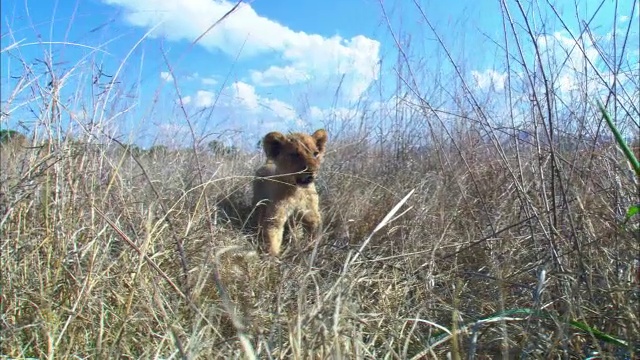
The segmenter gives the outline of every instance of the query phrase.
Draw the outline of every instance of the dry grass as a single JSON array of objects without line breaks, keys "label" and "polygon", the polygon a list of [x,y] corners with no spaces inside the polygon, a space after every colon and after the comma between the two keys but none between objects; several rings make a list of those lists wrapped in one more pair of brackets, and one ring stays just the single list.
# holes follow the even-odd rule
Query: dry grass
[{"label": "dry grass", "polygon": [[[376,116],[363,117],[364,130],[340,133],[339,124],[329,128],[330,141],[319,184],[325,226],[319,246],[296,251],[286,246],[281,262],[257,252],[256,236],[249,228],[251,176],[263,159],[254,152],[215,153],[198,147],[176,150],[137,151],[103,135],[126,106],[96,91],[93,116],[83,123],[81,135],[67,136],[59,121],[68,109],[50,88],[30,70],[23,73],[20,92],[31,88],[43,95],[30,100],[40,112],[32,132],[22,141],[8,141],[0,149],[0,228],[2,260],[2,308],[0,353],[11,358],[180,358],[184,359],[249,358],[500,358],[583,358],[596,354],[602,358],[637,358],[640,344],[640,228],[638,216],[623,225],[625,210],[638,201],[639,185],[617,148],[585,124],[602,124],[596,108],[586,102],[557,103],[553,114],[543,108],[553,93],[538,87],[525,95],[538,99],[521,123],[532,135],[523,140],[520,126],[497,128],[488,121],[491,104],[481,104],[467,91],[454,92],[455,109],[464,121],[449,123],[407,80],[416,70],[397,74],[407,86],[396,93],[414,93],[413,98],[398,102],[390,122],[379,124],[390,133],[375,134]],[[638,125],[637,107],[627,106],[616,113],[619,123]],[[630,104],[638,92],[637,83],[634,92],[610,93],[613,104]],[[557,135],[551,136],[542,127],[549,125]],[[55,79],[50,67],[42,72]]]},{"label": "dry grass", "polygon": [[[496,312],[511,309],[544,309],[550,317],[522,316],[481,326],[475,352],[495,356],[508,348],[517,353],[525,351],[535,357],[563,353],[578,356],[594,349],[613,355],[622,351],[566,324],[575,319],[637,345],[638,327],[637,231],[621,227],[618,206],[633,199],[636,186],[619,172],[615,149],[601,149],[587,172],[582,165],[564,169],[562,177],[578,172],[560,209],[551,209],[560,225],[551,235],[536,167],[523,167],[521,179],[510,178],[505,169],[517,166],[515,158],[495,161],[470,146],[463,154],[447,154],[451,163],[446,169],[418,161],[395,174],[381,174],[376,162],[355,173],[343,168],[338,152],[328,161],[323,192],[328,225],[312,268],[308,261],[312,252],[286,253],[281,264],[255,253],[255,237],[241,226],[249,213],[249,175],[259,159],[234,157],[217,162],[208,155],[200,158],[207,181],[196,186],[190,183],[189,154],[169,153],[157,159],[143,154],[137,163],[124,152],[85,147],[62,142],[48,150],[2,147],[3,353],[11,357],[147,357],[223,358],[253,353],[260,358],[392,357],[407,358],[426,352],[438,358],[455,349],[461,354],[469,352],[471,324]],[[354,264],[351,260],[364,239],[409,189],[416,189],[400,212],[407,211],[376,233]],[[457,336],[439,344],[433,344],[441,328],[458,329]],[[536,161],[521,155],[523,164]],[[476,157],[465,166],[460,159]],[[372,157],[364,149],[360,160]],[[546,269],[544,284],[538,277]]]}]

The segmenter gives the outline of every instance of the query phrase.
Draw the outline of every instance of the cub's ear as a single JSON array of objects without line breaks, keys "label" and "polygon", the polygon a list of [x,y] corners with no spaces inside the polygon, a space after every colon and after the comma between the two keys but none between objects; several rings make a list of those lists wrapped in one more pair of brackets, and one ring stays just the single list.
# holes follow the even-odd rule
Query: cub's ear
[{"label": "cub's ear", "polygon": [[316,145],[320,153],[324,153],[326,145],[327,139],[328,139],[327,132],[323,129],[318,129],[312,134],[312,138],[316,141]]},{"label": "cub's ear", "polygon": [[270,132],[264,137],[262,142],[263,148],[268,159],[275,159],[279,154],[281,150],[286,139],[284,135],[279,132]]}]

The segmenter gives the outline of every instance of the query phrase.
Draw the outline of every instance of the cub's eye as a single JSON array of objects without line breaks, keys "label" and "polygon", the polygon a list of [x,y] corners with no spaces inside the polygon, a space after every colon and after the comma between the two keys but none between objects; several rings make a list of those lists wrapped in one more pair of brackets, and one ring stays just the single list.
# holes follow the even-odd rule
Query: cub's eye
[{"label": "cub's eye", "polygon": [[318,157],[319,156],[319,152],[317,151],[316,150],[313,154],[314,157]]}]

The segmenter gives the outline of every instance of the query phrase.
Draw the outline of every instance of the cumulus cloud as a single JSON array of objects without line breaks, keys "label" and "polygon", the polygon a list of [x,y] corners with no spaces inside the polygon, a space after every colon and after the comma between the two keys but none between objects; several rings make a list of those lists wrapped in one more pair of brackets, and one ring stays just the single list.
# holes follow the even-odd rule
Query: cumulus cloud
[{"label": "cumulus cloud", "polygon": [[585,79],[596,76],[590,64],[597,65],[597,61],[599,56],[598,51],[591,42],[577,42],[568,35],[561,32],[556,32],[552,34],[540,36],[538,39],[542,56],[546,61],[545,68],[552,68],[555,74],[556,84],[560,92],[567,93],[577,90],[582,91],[581,84],[587,84],[589,92],[603,86],[601,83],[594,78],[592,82]]},{"label": "cumulus cloud", "polygon": [[232,84],[232,93],[233,101],[239,104],[246,109],[252,112],[257,112],[259,108],[259,100],[258,96],[255,91],[255,88],[251,85],[240,81]]},{"label": "cumulus cloud", "polygon": [[261,96],[256,93],[255,87],[247,83],[240,81],[234,83],[230,86],[232,103],[227,105],[238,107],[240,107],[249,113],[254,115],[263,114],[273,116],[280,119],[289,120],[295,119],[296,113],[294,109],[288,104],[280,100]]},{"label": "cumulus cloud", "polygon": [[269,86],[280,85],[284,83],[288,83],[292,84],[308,80],[308,76],[306,72],[293,66],[286,66],[282,67],[272,66],[264,71],[251,71],[251,79],[254,84],[262,86]]},{"label": "cumulus cloud", "polygon": [[[264,55],[276,55],[271,58],[280,58],[280,63],[263,70],[256,70],[250,74],[252,81],[259,86],[286,85],[310,80],[319,81],[331,79],[341,82],[344,95],[351,99],[357,99],[379,75],[379,58],[380,42],[360,35],[347,39],[338,36],[328,37],[293,30],[275,21],[260,15],[248,4],[242,3],[234,13],[208,32],[197,44],[211,51],[221,51],[230,56],[254,57]],[[151,36],[161,36],[173,41],[192,41],[202,34],[234,6],[235,2],[222,0],[102,0],[106,3],[125,9],[125,20],[132,25],[148,29],[156,27]]]},{"label": "cumulus cloud", "polygon": [[[215,105],[225,112],[231,109],[235,112],[239,112],[243,115],[248,115],[254,117],[265,116],[285,120],[294,120],[297,116],[296,111],[287,103],[280,100],[259,95],[253,85],[241,81],[237,81],[223,89],[220,99],[220,101]],[[198,90],[195,95],[194,105],[200,108],[213,106],[216,97],[215,93],[204,90]],[[183,102],[188,98],[191,102],[191,96],[183,97]]]},{"label": "cumulus cloud", "polygon": [[543,35],[538,38],[542,46],[542,51],[552,56],[551,59],[566,59],[566,67],[573,69],[582,69],[587,61],[594,63],[598,56],[598,50],[589,42],[584,43],[577,42],[568,35],[561,32],[556,32],[552,35]]},{"label": "cumulus cloud", "polygon": [[167,82],[172,82],[173,80],[173,76],[168,72],[161,72],[160,75],[161,79],[162,79]]},{"label": "cumulus cloud", "polygon": [[198,107],[209,107],[213,105],[214,103],[215,98],[215,94],[212,92],[203,90],[199,90],[196,92],[195,99],[195,105]]},{"label": "cumulus cloud", "polygon": [[194,73],[189,74],[185,76],[185,80],[190,81],[196,80],[200,78],[200,76],[198,72],[194,72]]},{"label": "cumulus cloud", "polygon": [[278,118],[286,120],[293,120],[297,118],[297,114],[295,110],[291,106],[285,102],[275,99],[267,98],[262,101],[264,101],[264,108],[272,113]]},{"label": "cumulus cloud", "polygon": [[488,69],[482,72],[480,72],[475,70],[471,72],[473,78],[477,87],[483,90],[493,89],[497,91],[501,91],[504,90],[507,74],[503,72],[498,72],[494,70]]},{"label": "cumulus cloud", "polygon": [[210,85],[210,86],[218,84],[218,82],[215,78],[211,77],[205,77],[201,78],[201,83],[204,85]]},{"label": "cumulus cloud", "polygon": [[310,35],[301,32],[295,33],[290,30],[290,43],[285,42],[282,52],[285,65],[281,66],[271,66],[263,71],[253,71],[251,75],[252,81],[258,85],[266,86],[294,84],[311,80],[323,82],[333,79],[336,84],[341,83],[344,95],[350,100],[354,100],[361,96],[373,81],[378,80],[380,68],[379,59],[380,42],[359,35],[347,40],[337,36],[326,38],[316,35]]},{"label": "cumulus cloud", "polygon": [[[637,55],[632,55],[626,69],[614,75],[605,61],[600,58],[597,47],[607,49],[612,43],[612,39],[607,34],[590,38],[575,40],[568,34],[564,32],[557,32],[552,34],[539,37],[538,42],[543,61],[542,66],[547,73],[547,77],[552,80],[556,93],[564,102],[568,103],[574,100],[576,95],[581,97],[586,94],[590,97],[596,98],[608,95],[610,86],[615,82],[621,94],[616,101],[625,104],[629,101],[633,101],[633,97],[627,97],[622,94],[632,94],[637,87],[637,81],[633,74],[637,74],[640,68]],[[591,41],[597,41],[596,45]]]},{"label": "cumulus cloud", "polygon": [[[335,119],[345,121],[353,120],[362,115],[360,109],[354,108],[348,108],[342,107],[334,108],[322,109],[316,106],[311,106],[309,110],[309,116],[311,120],[320,121],[330,119]],[[376,104],[372,104],[371,108],[376,108],[380,105]]]}]

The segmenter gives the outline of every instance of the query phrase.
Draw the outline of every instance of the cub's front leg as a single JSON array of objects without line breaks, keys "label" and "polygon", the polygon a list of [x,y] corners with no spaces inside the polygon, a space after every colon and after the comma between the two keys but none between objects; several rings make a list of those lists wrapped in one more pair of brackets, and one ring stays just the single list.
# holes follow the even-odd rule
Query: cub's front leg
[{"label": "cub's front leg", "polygon": [[319,198],[315,189],[308,192],[307,198],[306,211],[305,211],[301,220],[304,228],[306,232],[311,239],[312,242],[316,241],[320,233],[322,225],[322,218],[321,214],[319,210]]},{"label": "cub's front leg", "polygon": [[262,229],[264,243],[266,243],[269,247],[269,254],[275,257],[280,255],[281,248],[283,237],[284,229],[288,215],[288,208],[281,202],[270,202],[264,211],[261,225]]},{"label": "cub's front leg", "polygon": [[310,237],[312,241],[315,241],[319,235],[322,224],[322,220],[321,215],[319,211],[311,209],[304,214],[301,220],[305,231]]}]

